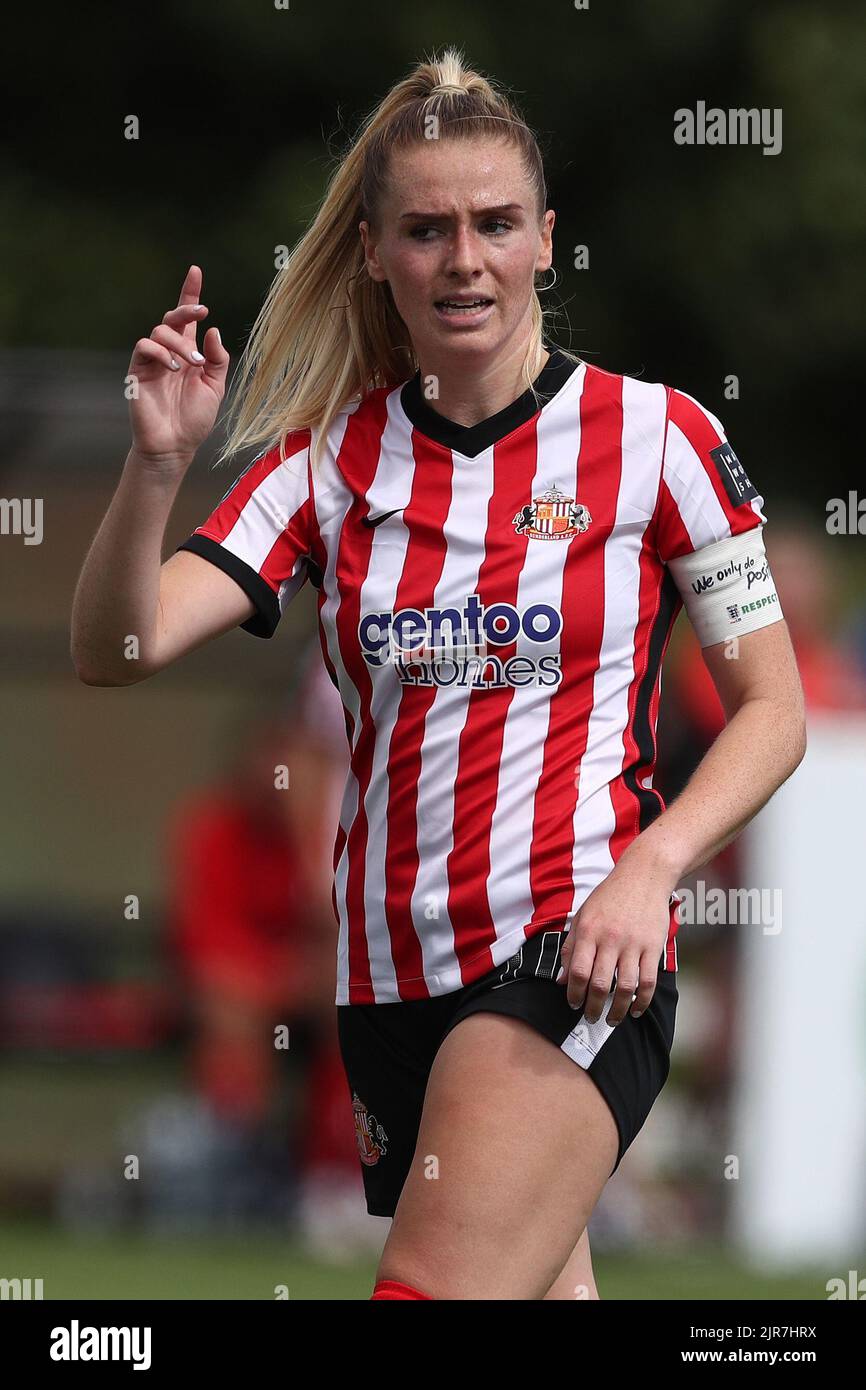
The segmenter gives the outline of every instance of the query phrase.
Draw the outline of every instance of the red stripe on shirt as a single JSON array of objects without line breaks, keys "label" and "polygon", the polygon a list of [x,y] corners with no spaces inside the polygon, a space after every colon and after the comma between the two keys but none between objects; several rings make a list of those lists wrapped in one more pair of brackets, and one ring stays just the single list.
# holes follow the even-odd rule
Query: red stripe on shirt
[{"label": "red stripe on shirt", "polygon": [[[374,532],[358,523],[366,511],[365,495],[375,476],[387,417],[386,388],[380,388],[367,399],[366,407],[350,415],[336,462],[353,496],[338,541],[334,579],[339,599],[335,620],[339,650],[344,669],[355,686],[359,696],[359,734],[350,759],[358,790],[358,804],[343,851],[347,856],[346,898],[348,926],[349,1003],[375,1003],[368,950],[364,893],[368,827],[364,801],[371,777],[374,746],[374,731],[371,713],[372,683],[358,640],[361,584],[357,579],[368,572]],[[354,581],[343,582],[342,575],[354,575]]]},{"label": "red stripe on shirt", "polygon": [[[462,980],[471,961],[474,976],[494,966],[490,946],[497,938],[487,893],[487,881],[490,871],[490,844],[492,821],[498,795],[498,772],[501,760],[506,718],[516,690],[512,684],[497,690],[470,688],[466,719],[460,736],[453,805],[453,846],[446,860],[449,886],[448,908]],[[522,429],[493,448],[493,482],[488,503],[485,536],[513,532],[513,517],[530,494],[537,467],[537,416]],[[506,603],[517,606],[518,586],[529,540],[518,536],[497,569],[486,546],[475,589],[483,606]],[[502,663],[514,656],[517,644],[490,645]]]},{"label": "red stripe on shirt", "polygon": [[[389,745],[387,772],[388,801],[385,864],[385,912],[397,980],[411,981],[410,993],[398,985],[402,997],[421,998],[430,997],[424,977],[422,949],[412,916],[412,900],[419,868],[417,803],[427,716],[437,694],[437,686],[402,684],[398,709]],[[447,550],[444,528],[450,506],[453,475],[453,456],[451,451],[412,430],[412,450],[415,463],[411,495],[402,517],[410,534],[394,601],[395,614],[408,606],[423,609],[433,605],[434,593],[444,568]],[[418,536],[427,530],[433,538],[429,547],[418,545]]]},{"label": "red stripe on shirt", "polygon": [[[563,615],[562,682],[552,694],[549,729],[543,745],[543,765],[536,794],[530,867],[533,902],[544,904],[540,918],[537,906],[531,923],[568,918],[574,899],[574,816],[579,794],[580,766],[587,747],[590,717],[594,706],[594,678],[599,665],[605,618],[605,546],[613,528],[622,469],[622,414],[610,414],[611,387],[592,371],[587,373],[580,404],[580,441],[575,477],[575,500],[586,505],[593,521],[587,532],[570,540],[564,568],[561,607]],[[621,382],[614,384],[618,402],[621,397]],[[608,526],[598,523],[603,516],[612,518]]]}]

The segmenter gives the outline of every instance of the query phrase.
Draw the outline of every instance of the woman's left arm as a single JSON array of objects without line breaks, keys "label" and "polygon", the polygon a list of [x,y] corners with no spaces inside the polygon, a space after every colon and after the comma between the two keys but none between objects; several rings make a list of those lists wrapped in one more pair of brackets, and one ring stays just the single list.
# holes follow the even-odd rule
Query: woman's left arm
[{"label": "woman's left arm", "polygon": [[670,895],[680,879],[715,856],[743,829],[801,762],[807,745],[803,692],[787,625],[783,619],[741,636],[735,643],[723,642],[703,648],[703,656],[722,703],[727,722],[676,800],[627,847],[606,879],[594,889],[575,916],[563,950],[564,982],[571,1006],[578,1009],[586,997],[585,1019],[590,1024],[600,1017],[616,971],[616,991],[606,1020],[611,1026],[623,1020],[637,991],[630,1013],[637,1017],[649,1004],[656,986],[658,965],[670,925]]}]

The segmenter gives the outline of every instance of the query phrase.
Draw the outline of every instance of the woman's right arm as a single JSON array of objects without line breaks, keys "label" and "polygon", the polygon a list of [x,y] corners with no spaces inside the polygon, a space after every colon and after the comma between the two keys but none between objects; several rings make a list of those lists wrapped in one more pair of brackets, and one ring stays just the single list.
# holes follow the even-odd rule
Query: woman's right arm
[{"label": "woman's right arm", "polygon": [[190,266],[177,305],[134,349],[128,373],[137,383],[130,405],[133,442],[114,496],[89,551],[77,585],[72,611],[71,655],[76,674],[86,685],[125,686],[147,678],[189,651],[251,617],[256,608],[238,584],[217,567],[189,551],[179,551],[162,564],[162,548],[166,526],[177,492],[200,444],[211,432],[224,391],[229,358],[214,327],[205,334],[203,355],[196,351],[196,326],[208,312],[199,302],[202,277],[200,267]]},{"label": "woman's right arm", "polygon": [[79,580],[73,605],[71,655],[77,677],[87,685],[107,686],[128,685],[146,679],[190,651],[251,617],[256,608],[244,591],[219,568],[189,551],[178,551],[162,564],[161,555],[167,520],[188,465],[178,459],[175,471],[141,458],[131,448],[115,495],[90,549]]}]

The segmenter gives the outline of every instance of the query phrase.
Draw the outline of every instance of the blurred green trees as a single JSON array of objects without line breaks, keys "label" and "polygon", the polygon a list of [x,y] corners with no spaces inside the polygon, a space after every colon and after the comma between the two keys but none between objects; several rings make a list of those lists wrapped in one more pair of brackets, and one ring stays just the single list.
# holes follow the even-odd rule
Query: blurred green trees
[{"label": "blurred green trees", "polygon": [[[866,242],[866,10],[839,0],[820,6],[789,0],[754,5],[708,0],[625,0],[577,11],[570,1],[529,5],[485,0],[470,8],[445,0],[417,9],[333,0],[326,6],[292,0],[288,10],[227,0],[204,6],[184,0],[171,6],[71,7],[55,19],[40,8],[18,16],[8,35],[7,90],[17,123],[8,127],[2,170],[0,344],[126,349],[170,307],[189,261],[203,264],[205,299],[235,358],[274,273],[274,247],[294,242],[314,210],[326,176],[360,118],[418,58],[456,42],[471,62],[510,88],[540,136],[547,160],[559,283],[545,303],[566,306],[557,335],[596,364],[681,386],[721,415],[743,461],[764,491],[837,496],[855,482],[853,400],[862,372],[864,321],[858,291]],[[701,100],[718,107],[782,107],[784,148],[773,158],[753,146],[681,147],[673,141],[674,110]],[[589,246],[589,270],[574,269],[574,247]],[[725,399],[725,377],[738,376],[740,399]],[[138,116],[139,139],[124,139],[124,119]]]}]

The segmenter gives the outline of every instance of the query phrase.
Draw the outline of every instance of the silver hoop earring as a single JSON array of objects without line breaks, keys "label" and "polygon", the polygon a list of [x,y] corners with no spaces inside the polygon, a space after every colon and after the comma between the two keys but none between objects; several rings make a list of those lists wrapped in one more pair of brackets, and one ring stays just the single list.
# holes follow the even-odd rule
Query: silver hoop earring
[{"label": "silver hoop earring", "polygon": [[535,287],[537,292],[543,292],[552,289],[556,283],[557,275],[555,267],[550,267],[553,278],[549,284],[543,285],[536,285]]}]

